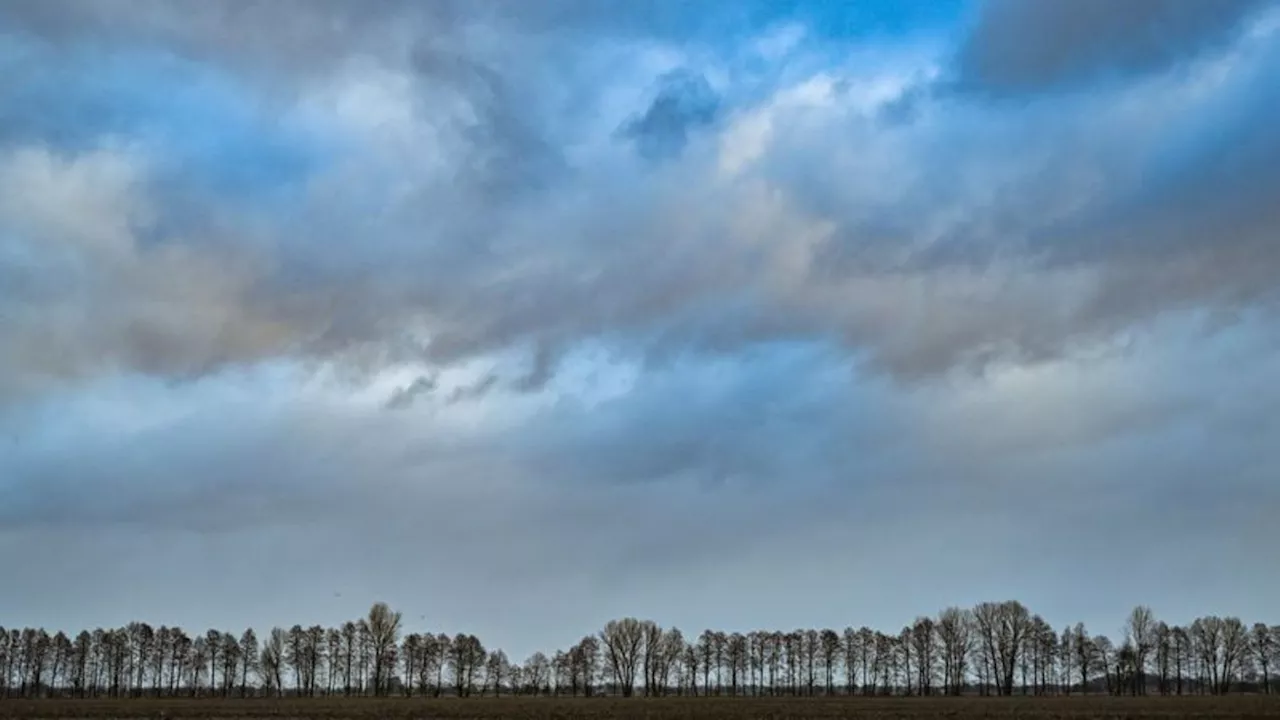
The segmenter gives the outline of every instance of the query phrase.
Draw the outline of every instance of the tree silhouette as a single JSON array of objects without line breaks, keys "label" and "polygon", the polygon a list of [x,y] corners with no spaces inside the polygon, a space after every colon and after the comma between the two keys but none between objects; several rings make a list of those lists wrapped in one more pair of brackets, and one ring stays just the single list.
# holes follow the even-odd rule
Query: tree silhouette
[{"label": "tree silhouette", "polygon": [[371,607],[367,619],[368,634],[370,639],[374,671],[373,678],[373,689],[375,695],[383,694],[386,689],[387,680],[386,673],[390,651],[394,648],[398,640],[401,624],[401,613],[392,611],[386,603],[378,602]]},{"label": "tree silhouette", "polygon": [[252,628],[238,635],[213,628],[192,637],[180,628],[134,622],[119,628],[63,632],[36,628],[0,629],[0,698],[276,695],[454,695],[461,696],[514,694],[588,696],[609,692],[619,695],[845,695],[1088,694],[1100,690],[1114,694],[1223,694],[1242,690],[1274,693],[1273,671],[1280,658],[1280,627],[1210,615],[1181,626],[1158,621],[1150,607],[1138,606],[1123,620],[1121,642],[1089,634],[1080,622],[1057,633],[1046,620],[1015,601],[981,603],[971,609],[949,607],[934,617],[919,617],[892,635],[869,628],[726,631],[708,629],[688,641],[680,630],[633,618],[616,619],[567,648],[533,653],[523,665],[511,664],[504,652],[467,633],[411,632],[401,637],[401,616],[384,603],[374,603],[366,617],[329,628],[318,625],[271,629],[262,643]]}]

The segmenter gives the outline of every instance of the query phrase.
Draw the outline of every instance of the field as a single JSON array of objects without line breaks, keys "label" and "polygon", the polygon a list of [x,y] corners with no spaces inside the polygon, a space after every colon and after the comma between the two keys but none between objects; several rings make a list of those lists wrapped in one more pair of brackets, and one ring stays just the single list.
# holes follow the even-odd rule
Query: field
[{"label": "field", "polygon": [[849,718],[922,720],[926,718],[974,719],[1005,718],[1057,720],[1118,718],[1280,718],[1280,696],[1230,696],[1226,697],[1136,698],[1088,697],[1025,698],[710,698],[616,699],[495,698],[473,699],[373,699],[85,700],[0,700],[0,718],[147,720],[189,718],[207,720],[312,719],[496,720],[503,718],[530,720],[813,720]]}]

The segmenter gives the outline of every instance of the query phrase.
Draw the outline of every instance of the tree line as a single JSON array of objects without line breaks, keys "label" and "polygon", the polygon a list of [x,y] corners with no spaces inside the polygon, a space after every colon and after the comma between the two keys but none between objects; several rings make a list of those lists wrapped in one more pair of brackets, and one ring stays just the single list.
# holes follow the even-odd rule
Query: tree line
[{"label": "tree line", "polygon": [[896,633],[860,628],[735,632],[707,630],[688,638],[678,629],[635,618],[617,619],[565,650],[535,653],[520,664],[470,634],[404,633],[401,614],[384,603],[374,603],[367,616],[336,627],[275,627],[260,640],[252,628],[238,635],[213,629],[193,636],[180,628],[133,622],[123,628],[50,634],[45,629],[0,629],[0,698],[56,697],[405,695],[409,696],[548,695],[882,695],[1149,694],[1176,695],[1274,691],[1271,670],[1280,660],[1280,626],[1247,625],[1236,617],[1207,616],[1180,627],[1157,620],[1148,606],[1134,608],[1117,640],[1088,632],[1081,623],[1058,630],[1017,601],[945,609],[935,617],[920,617]]}]

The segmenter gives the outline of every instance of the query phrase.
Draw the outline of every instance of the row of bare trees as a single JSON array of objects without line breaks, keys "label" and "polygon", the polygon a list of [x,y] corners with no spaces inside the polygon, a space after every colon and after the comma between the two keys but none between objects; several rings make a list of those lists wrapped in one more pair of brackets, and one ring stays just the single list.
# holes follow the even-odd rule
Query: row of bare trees
[{"label": "row of bare trees", "polygon": [[0,697],[88,696],[415,695],[731,695],[899,694],[903,695],[1126,694],[1220,694],[1236,691],[1273,692],[1272,670],[1280,660],[1280,626],[1246,625],[1237,618],[1202,617],[1185,626],[1168,626],[1142,605],[1129,614],[1119,641],[1089,633],[1081,623],[1058,631],[1017,601],[982,603],[971,609],[948,608],[935,617],[921,617],[895,634],[864,628],[739,632],[706,631],[687,639],[680,630],[633,618],[610,621],[603,630],[549,656],[539,651],[520,664],[468,634],[403,633],[401,614],[378,602],[364,618],[335,627],[274,628],[260,641],[252,628],[239,635],[213,630],[193,637],[180,629],[134,622],[120,629],[48,634],[44,629],[0,630]]}]

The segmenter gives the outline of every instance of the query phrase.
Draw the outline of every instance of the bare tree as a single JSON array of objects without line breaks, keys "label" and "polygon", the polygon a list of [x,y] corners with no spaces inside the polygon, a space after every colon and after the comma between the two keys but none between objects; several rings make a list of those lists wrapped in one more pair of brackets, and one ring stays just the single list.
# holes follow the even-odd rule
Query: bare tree
[{"label": "bare tree", "polygon": [[1024,638],[1031,628],[1030,614],[1022,604],[1016,601],[1007,601],[1000,603],[982,603],[975,607],[973,614],[980,639],[986,651],[986,656],[991,665],[992,675],[997,681],[998,691],[1005,696],[1012,694],[1016,669]]},{"label": "bare tree", "polygon": [[563,650],[557,650],[553,655],[551,659],[551,694],[555,696],[560,695],[566,685],[569,672],[569,667],[568,656]]},{"label": "bare tree", "polygon": [[664,631],[662,627],[653,621],[641,621],[642,632],[641,655],[640,663],[644,686],[644,695],[648,696],[656,694],[658,690],[656,676],[658,668],[662,661],[662,656],[665,651],[664,642]]},{"label": "bare tree", "polygon": [[1171,695],[1170,673],[1172,669],[1172,631],[1166,623],[1162,621],[1156,623],[1154,644],[1155,662],[1154,662],[1158,680],[1158,692],[1162,695]]},{"label": "bare tree", "polygon": [[605,653],[607,663],[619,692],[625,697],[633,696],[639,659],[645,634],[645,624],[634,618],[624,618],[610,621],[600,634]]},{"label": "bare tree", "polygon": [[915,659],[917,675],[916,685],[921,695],[931,695],[933,691],[933,682],[936,663],[936,623],[929,617],[919,617],[912,626],[911,635],[912,648]]},{"label": "bare tree", "polygon": [[386,662],[389,651],[395,647],[398,641],[401,624],[401,613],[392,611],[385,602],[377,602],[369,610],[367,621],[374,669],[373,680],[373,689],[375,696],[385,692],[387,681],[387,669]]},{"label": "bare tree", "polygon": [[1090,671],[1096,665],[1094,661],[1095,649],[1083,623],[1077,623],[1072,632],[1072,639],[1071,643],[1075,658],[1075,663],[1078,670],[1081,690],[1082,694],[1088,694],[1089,688]]},{"label": "bare tree", "polygon": [[[399,615],[376,604],[369,617],[337,628],[274,628],[261,647],[251,628],[238,638],[215,628],[192,639],[180,629],[134,622],[123,627],[69,635],[37,628],[0,630],[0,697],[190,695],[251,695],[249,673],[258,673],[264,693],[308,695],[332,693],[340,682],[350,692],[384,695],[401,686],[404,694],[442,692],[446,664],[457,696],[521,691],[592,695],[603,670],[621,695],[633,695],[642,671],[646,695],[697,694],[700,674],[704,692],[711,692],[713,671],[718,691],[733,694],[832,694],[860,690],[865,694],[932,694],[939,677],[944,693],[957,695],[972,687],[984,694],[1010,695],[1019,669],[1024,693],[1091,692],[1102,679],[1109,694],[1149,693],[1153,676],[1162,696],[1190,692],[1222,694],[1255,686],[1260,693],[1273,693],[1272,670],[1280,660],[1280,628],[1258,623],[1248,627],[1236,617],[1201,616],[1188,627],[1169,627],[1141,606],[1126,618],[1123,641],[1116,646],[1104,636],[1090,637],[1081,623],[1056,633],[1046,620],[1013,601],[980,604],[971,611],[949,607],[936,619],[921,617],[895,635],[862,629],[733,632],[704,631],[697,643],[686,642],[681,632],[631,618],[618,620],[551,658],[536,652],[523,667],[512,665],[501,650],[487,651],[475,635],[408,634],[399,645]],[[283,677],[286,666],[292,671],[293,689],[288,689]]]},{"label": "bare tree", "polygon": [[968,671],[968,659],[972,642],[971,628],[973,624],[971,612],[955,607],[945,609],[940,615],[936,625],[937,634],[941,644],[945,692],[949,695],[958,696],[962,693]]},{"label": "bare tree", "polygon": [[366,679],[368,678],[372,660],[372,639],[371,630],[366,618],[362,618],[355,625],[355,676],[356,691],[360,694],[364,694],[366,690]]},{"label": "bare tree", "polygon": [[507,676],[510,664],[505,653],[500,650],[491,651],[486,661],[486,685],[492,686],[495,696],[500,696],[504,680]]},{"label": "bare tree", "polygon": [[858,654],[858,633],[851,625],[842,630],[841,647],[843,654],[842,663],[845,675],[844,682],[846,695],[853,695],[857,684]]},{"label": "bare tree", "polygon": [[1231,685],[1242,673],[1243,665],[1249,654],[1249,633],[1246,627],[1238,617],[1228,617],[1223,620],[1222,643],[1222,665],[1220,694],[1229,693]]},{"label": "bare tree", "polygon": [[1266,694],[1271,694],[1270,670],[1272,661],[1276,654],[1276,639],[1271,628],[1264,623],[1255,623],[1250,634],[1250,648],[1254,661],[1261,673],[1261,691]]},{"label": "bare tree", "polygon": [[1177,695],[1182,695],[1184,690],[1184,681],[1185,673],[1189,672],[1192,661],[1191,642],[1186,628],[1175,626],[1171,631],[1172,652],[1175,677],[1175,690]]},{"label": "bare tree", "polygon": [[253,629],[249,628],[245,630],[239,641],[239,645],[241,660],[240,695],[244,697],[248,696],[248,679],[251,672],[257,672],[260,658],[257,636]]},{"label": "bare tree", "polygon": [[1153,612],[1149,607],[1140,605],[1134,608],[1130,614],[1126,624],[1126,635],[1134,650],[1136,679],[1133,685],[1133,695],[1146,694],[1146,674],[1148,658],[1155,643],[1155,632],[1156,626]]},{"label": "bare tree", "polygon": [[1104,677],[1107,690],[1110,694],[1116,692],[1117,685],[1113,672],[1115,649],[1110,639],[1103,634],[1093,637],[1088,646],[1091,652],[1090,661],[1092,671],[1100,672]]},{"label": "bare tree", "polygon": [[240,648],[238,640],[230,633],[221,633],[221,646],[220,655],[222,662],[222,692],[224,697],[228,697],[238,678],[240,662]]},{"label": "bare tree", "polygon": [[588,697],[592,696],[594,689],[594,683],[599,671],[600,644],[598,639],[594,636],[588,635],[583,638],[573,648],[573,659],[577,669],[578,678],[582,685],[583,694]]},{"label": "bare tree", "polygon": [[283,629],[276,627],[271,632],[261,651],[259,664],[263,675],[264,684],[278,695],[283,695],[283,668],[285,657],[287,638],[286,633]]},{"label": "bare tree", "polygon": [[823,669],[825,685],[825,694],[830,695],[834,694],[836,670],[841,656],[841,636],[832,629],[824,629],[820,634],[820,650],[821,664]]},{"label": "bare tree", "polygon": [[470,696],[475,686],[475,681],[487,658],[487,653],[479,638],[473,635],[460,633],[453,638],[449,646],[449,663],[453,673],[455,693],[461,697]]},{"label": "bare tree", "polygon": [[708,628],[700,634],[697,645],[698,657],[698,664],[701,668],[703,679],[703,695],[711,695],[711,689],[710,674],[716,661],[716,633]]},{"label": "bare tree", "polygon": [[739,694],[740,686],[747,660],[747,643],[746,638],[743,634],[735,632],[728,636],[725,645],[725,662],[729,672],[731,694],[735,696]]},{"label": "bare tree", "polygon": [[537,651],[527,659],[524,665],[524,678],[526,686],[535,696],[540,694],[547,684],[550,666],[550,661],[542,651]]}]

